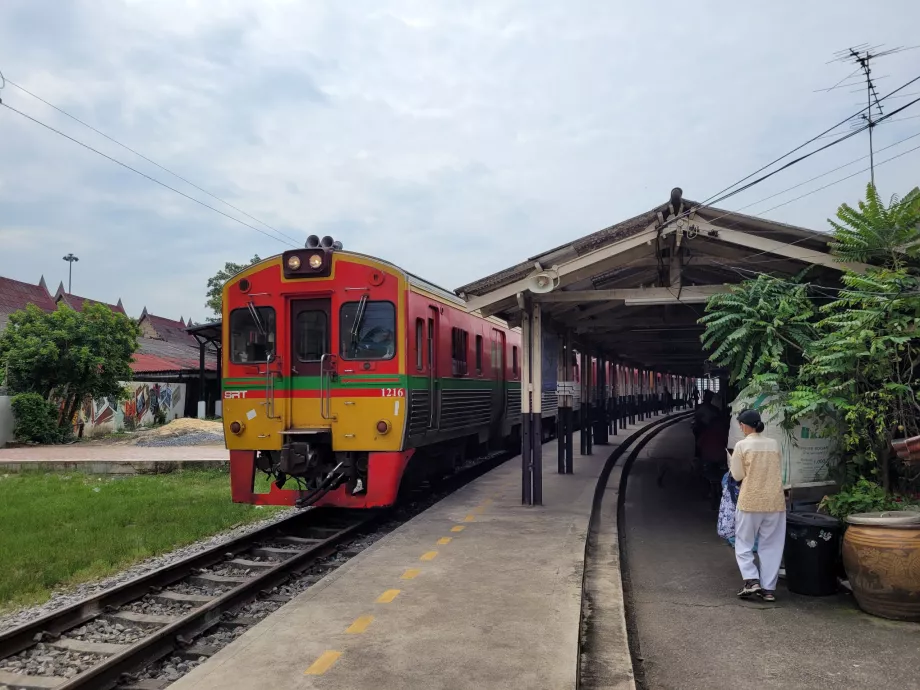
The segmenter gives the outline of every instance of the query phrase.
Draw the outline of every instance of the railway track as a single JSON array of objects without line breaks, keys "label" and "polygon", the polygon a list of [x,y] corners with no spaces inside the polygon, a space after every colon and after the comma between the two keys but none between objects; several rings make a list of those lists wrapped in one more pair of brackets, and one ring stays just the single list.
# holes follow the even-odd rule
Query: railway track
[{"label": "railway track", "polygon": [[[261,619],[246,613],[259,605],[261,616],[282,605],[369,545],[359,541],[383,523],[382,536],[446,495],[512,457],[515,453],[495,452],[475,460],[433,488],[424,484],[409,491],[395,509],[376,511],[349,511],[321,508],[308,510],[145,574],[0,634],[0,690],[103,690],[117,686],[121,690],[161,690],[238,635]],[[162,678],[143,678],[142,670],[169,655],[184,660]],[[215,630],[227,630],[223,643],[209,644]]]}]

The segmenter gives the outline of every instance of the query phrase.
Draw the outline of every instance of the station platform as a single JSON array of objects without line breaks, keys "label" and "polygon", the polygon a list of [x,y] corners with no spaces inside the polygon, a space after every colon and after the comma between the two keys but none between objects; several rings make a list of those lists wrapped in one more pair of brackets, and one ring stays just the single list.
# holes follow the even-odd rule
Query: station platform
[{"label": "station platform", "polygon": [[709,507],[704,488],[691,477],[689,466],[693,439],[689,423],[680,423],[662,432],[645,447],[628,474],[621,530],[625,537],[624,576],[631,615],[630,640],[641,661],[636,667],[637,680],[646,688],[692,690],[803,690],[899,688],[918,688],[917,661],[920,656],[920,625],[876,618],[860,611],[851,595],[844,593],[827,597],[808,597],[789,593],[781,577],[775,604],[739,600],[735,595],[742,582],[731,547],[716,535],[717,512]]},{"label": "station platform", "polygon": [[171,690],[213,690],[335,688],[362,690],[500,688],[504,690],[575,690],[585,545],[596,482],[607,459],[619,441],[659,416],[611,435],[611,445],[595,447],[592,456],[574,455],[574,475],[556,474],[556,442],[544,445],[544,506],[521,506],[521,463],[517,457],[474,481],[395,530],[294,599],[171,686]]}]

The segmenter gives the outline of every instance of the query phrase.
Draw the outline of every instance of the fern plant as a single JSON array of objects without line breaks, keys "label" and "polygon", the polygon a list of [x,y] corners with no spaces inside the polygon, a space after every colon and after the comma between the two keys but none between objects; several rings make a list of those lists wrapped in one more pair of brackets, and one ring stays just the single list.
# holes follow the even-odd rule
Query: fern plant
[{"label": "fern plant", "polygon": [[885,266],[894,270],[903,268],[920,258],[920,188],[915,188],[902,198],[893,195],[887,208],[872,183],[867,186],[866,200],[858,202],[858,210],[844,203],[840,206],[836,215],[840,223],[828,219],[834,231],[834,239],[831,243],[831,250],[843,261],[862,262]]},{"label": "fern plant", "polygon": [[782,388],[797,375],[797,371],[810,344],[818,335],[814,325],[815,309],[808,293],[808,287],[800,282],[800,277],[791,282],[762,274],[755,279],[745,281],[731,288],[730,292],[715,295],[708,301],[705,315],[698,321],[706,328],[701,338],[704,349],[709,351],[709,360],[728,369],[732,383],[749,379]]},{"label": "fern plant", "polygon": [[890,488],[891,440],[897,436],[920,435],[920,401],[920,381],[915,380],[915,369],[920,360],[920,279],[904,270],[875,269],[863,274],[848,272],[841,277],[845,287],[836,300],[820,308],[824,316],[817,326],[821,335],[809,348],[807,362],[801,367],[798,387],[790,394],[789,403],[796,417],[834,412],[842,427],[842,440],[847,456],[850,481],[860,476],[879,476],[886,490]]}]

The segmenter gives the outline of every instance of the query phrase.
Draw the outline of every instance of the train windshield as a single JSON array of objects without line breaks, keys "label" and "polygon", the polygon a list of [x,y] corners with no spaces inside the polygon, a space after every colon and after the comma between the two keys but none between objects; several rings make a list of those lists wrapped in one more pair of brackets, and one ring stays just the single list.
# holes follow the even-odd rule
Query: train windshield
[{"label": "train windshield", "polygon": [[392,303],[383,301],[346,302],[341,308],[339,325],[340,339],[340,354],[344,359],[357,360],[382,360],[392,358],[395,354],[395,308]]},{"label": "train windshield", "polygon": [[275,310],[270,307],[248,307],[233,310],[230,315],[230,354],[232,363],[264,363],[271,360],[275,353]]}]

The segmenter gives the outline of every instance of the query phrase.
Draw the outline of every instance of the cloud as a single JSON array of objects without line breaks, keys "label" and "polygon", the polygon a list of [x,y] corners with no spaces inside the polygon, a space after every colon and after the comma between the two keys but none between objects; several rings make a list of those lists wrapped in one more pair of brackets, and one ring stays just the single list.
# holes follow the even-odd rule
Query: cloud
[{"label": "cloud", "polygon": [[[703,1],[688,14],[685,4],[561,3],[544,0],[450,3],[361,1],[267,2],[7,0],[0,6],[0,68],[8,77],[300,242],[310,233],[331,234],[354,250],[380,256],[450,288],[662,203],[675,185],[691,199],[704,199],[859,108],[860,94],[813,92],[846,76],[846,65],[825,65],[833,50],[865,41],[909,44],[920,7],[902,0],[883,15],[854,0],[808,6],[784,0],[756,9]],[[74,276],[75,291],[112,302],[121,296],[134,314],[146,304],[154,313],[204,318],[204,282],[222,263],[282,251],[286,246],[151,183],[6,110],[0,110],[0,274],[35,282],[43,272],[52,284],[67,273],[60,256],[72,250],[81,257]],[[2,101],[262,230],[270,231],[7,85]],[[858,137],[723,204],[737,208],[866,154],[865,137]],[[858,199],[867,180],[862,175],[767,214],[779,220],[821,229],[840,202]],[[916,158],[909,155],[878,168],[877,178],[885,195],[915,186]],[[915,62],[908,55],[886,58],[882,91],[906,81]],[[879,148],[910,135],[918,120],[878,127]],[[857,164],[796,191],[801,193],[861,168]],[[756,213],[795,195],[791,193],[748,210]]]}]

